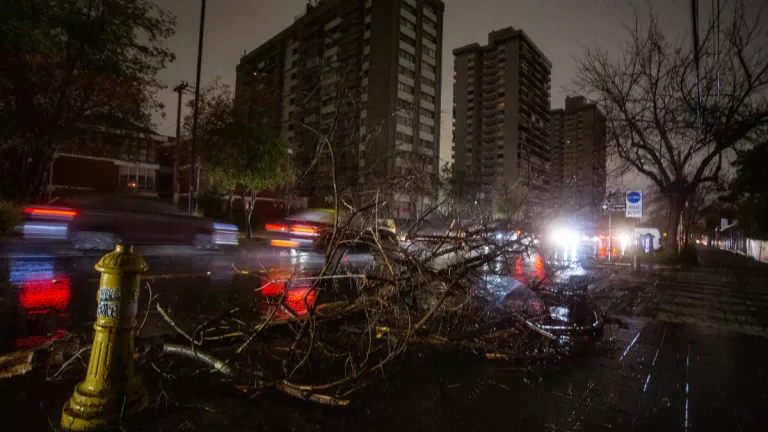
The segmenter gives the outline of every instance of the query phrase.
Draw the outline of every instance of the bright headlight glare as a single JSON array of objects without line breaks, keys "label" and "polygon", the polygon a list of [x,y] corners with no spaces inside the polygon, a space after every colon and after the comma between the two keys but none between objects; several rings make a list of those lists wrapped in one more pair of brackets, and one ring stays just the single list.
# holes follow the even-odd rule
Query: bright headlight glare
[{"label": "bright headlight glare", "polygon": [[579,236],[574,232],[566,230],[555,230],[552,234],[552,240],[556,243],[563,246],[573,246],[577,244],[579,240]]}]

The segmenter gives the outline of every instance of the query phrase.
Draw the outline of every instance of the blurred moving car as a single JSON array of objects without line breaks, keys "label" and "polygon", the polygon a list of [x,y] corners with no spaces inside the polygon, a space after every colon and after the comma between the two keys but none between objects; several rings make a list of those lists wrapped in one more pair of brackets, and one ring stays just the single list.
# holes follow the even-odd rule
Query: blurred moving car
[{"label": "blurred moving car", "polygon": [[[275,221],[265,224],[259,235],[268,240],[271,246],[311,250],[324,247],[331,238],[336,221],[336,212],[332,209],[306,209],[293,214],[282,220]],[[360,216],[351,216],[340,213],[339,226],[342,230],[334,239],[345,240],[349,245],[371,244],[374,240],[371,229],[367,227]],[[377,228],[378,238],[397,243],[394,220],[381,220]]]},{"label": "blurred moving car", "polygon": [[116,244],[122,243],[139,244],[189,244],[201,249],[214,249],[223,245],[237,245],[239,237],[237,226],[217,223],[201,217],[191,216],[183,213],[172,204],[156,198],[125,194],[127,195],[94,195],[59,200],[54,205],[24,207],[24,223],[22,229],[25,239],[65,240],[70,242],[75,249],[110,249]]}]

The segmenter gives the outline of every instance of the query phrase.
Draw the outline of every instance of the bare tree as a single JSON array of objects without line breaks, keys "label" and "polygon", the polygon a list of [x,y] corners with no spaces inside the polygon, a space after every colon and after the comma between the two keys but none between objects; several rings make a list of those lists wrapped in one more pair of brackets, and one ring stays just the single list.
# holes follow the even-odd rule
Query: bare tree
[{"label": "bare tree", "polygon": [[613,58],[604,50],[598,47],[587,48],[577,63],[576,87],[596,100],[606,116],[608,143],[613,157],[622,163],[626,169],[634,169],[652,181],[666,197],[670,209],[667,225],[671,247],[677,248],[678,223],[686,201],[702,184],[718,181],[724,164],[732,151],[741,144],[752,140],[755,132],[768,122],[768,52],[764,50],[765,36],[759,13],[750,16],[758,6],[756,2],[742,1],[725,2],[712,21],[703,30],[703,37],[697,47],[685,38],[673,41],[661,30],[656,12],[650,11],[648,25],[642,26],[636,13],[635,25],[628,30],[630,38],[619,58]]}]

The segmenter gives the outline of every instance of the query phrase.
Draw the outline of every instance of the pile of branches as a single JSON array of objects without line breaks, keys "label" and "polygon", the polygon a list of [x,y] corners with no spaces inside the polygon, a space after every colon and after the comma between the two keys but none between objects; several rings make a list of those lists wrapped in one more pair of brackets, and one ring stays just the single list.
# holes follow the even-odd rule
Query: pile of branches
[{"label": "pile of branches", "polygon": [[[382,228],[374,212],[357,211],[338,216],[335,224],[318,243],[327,257],[321,270],[310,272],[298,267],[287,273],[260,272],[243,275],[254,280],[254,311],[238,308],[194,322],[187,317],[173,316],[150,291],[149,303],[180,336],[181,344],[166,341],[138,342],[141,361],[154,365],[157,358],[167,356],[184,356],[226,376],[239,389],[250,394],[270,387],[302,399],[333,405],[347,405],[348,395],[377,377],[414,347],[425,345],[438,350],[462,350],[493,360],[523,360],[549,358],[556,354],[551,344],[557,337],[537,324],[547,309],[505,300],[503,293],[509,292],[508,284],[520,284],[509,277],[520,263],[538,253],[538,237],[490,223],[474,222],[460,226],[455,222],[428,229],[418,223],[398,236]],[[51,375],[58,377],[67,368],[82,363],[75,360],[87,352],[87,345],[69,349],[71,357]],[[363,265],[349,264],[347,258],[359,251],[370,257]],[[537,290],[546,283],[546,275],[527,284]],[[33,363],[32,356],[21,356],[20,363]]]},{"label": "pile of branches", "polygon": [[[301,398],[329,404],[347,404],[346,396],[375,377],[414,346],[423,345],[445,350],[465,350],[490,359],[539,359],[551,355],[550,343],[556,337],[535,323],[535,315],[545,313],[542,308],[532,310],[524,305],[506,303],[487,281],[496,279],[501,284],[520,283],[505,279],[521,261],[538,253],[535,235],[508,230],[493,224],[447,225],[440,229],[420,230],[420,224],[397,237],[380,227],[375,213],[352,212],[337,218],[335,227],[320,241],[327,258],[322,270],[310,274],[297,267],[290,274],[265,272],[253,273],[255,294],[263,297],[258,320],[246,320],[247,311],[238,309],[197,323],[180,323],[158,304],[156,308],[170,325],[186,340],[186,345],[162,346],[164,354],[179,354],[196,359],[231,377],[242,391],[257,391],[269,386]],[[366,252],[371,257],[364,266],[348,264],[346,258],[357,252]],[[545,279],[530,281],[533,286],[541,286]]]}]

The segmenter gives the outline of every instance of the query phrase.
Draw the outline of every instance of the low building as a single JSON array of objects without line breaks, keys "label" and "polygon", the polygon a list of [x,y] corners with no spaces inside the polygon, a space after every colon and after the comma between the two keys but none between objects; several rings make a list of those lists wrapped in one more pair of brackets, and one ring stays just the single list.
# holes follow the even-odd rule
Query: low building
[{"label": "low building", "polygon": [[47,192],[50,199],[62,196],[85,193],[99,193],[132,192],[152,196],[170,197],[173,189],[172,180],[173,164],[172,160],[173,138],[155,133],[149,129],[111,117],[101,116],[88,118],[77,126],[78,133],[55,153],[51,167]]}]

